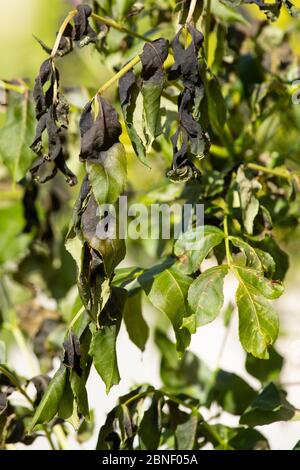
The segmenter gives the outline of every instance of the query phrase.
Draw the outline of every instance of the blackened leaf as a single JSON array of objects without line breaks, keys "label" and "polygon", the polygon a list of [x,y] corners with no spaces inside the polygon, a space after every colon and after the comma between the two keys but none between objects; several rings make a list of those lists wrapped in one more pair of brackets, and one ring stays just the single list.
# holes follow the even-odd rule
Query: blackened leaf
[{"label": "blackened leaf", "polygon": [[78,337],[72,332],[70,332],[65,340],[63,344],[64,350],[65,351],[64,356],[63,363],[68,367],[72,369],[80,376],[82,375],[82,369],[80,363],[81,356],[80,347],[80,343]]},{"label": "blackened leaf", "polygon": [[155,394],[154,393],[150,407],[145,411],[142,421],[141,421],[138,433],[139,435],[141,447],[142,449],[153,450],[157,449],[159,445],[162,425],[161,420],[161,415],[162,401],[159,395]]},{"label": "blackened leaf", "polygon": [[199,74],[198,62],[197,59],[198,53],[203,42],[203,34],[191,25],[188,25],[187,28],[191,36],[191,42],[186,49],[183,46],[180,41],[180,36],[182,32],[182,29],[179,30],[174,39],[172,43],[172,47],[174,52],[175,66],[180,69],[180,74],[182,78],[184,86],[192,90],[199,82],[200,75]]},{"label": "blackened leaf", "polygon": [[152,270],[147,271],[138,278],[139,281],[152,304],[159,310],[167,316],[172,324],[176,336],[177,344],[177,349],[179,353],[183,353],[190,341],[190,333],[186,328],[182,328],[183,318],[188,315],[187,294],[192,279],[173,267],[170,267],[157,274]]},{"label": "blackened leaf", "polygon": [[117,114],[114,108],[101,97],[97,96],[95,103],[96,107],[98,107],[98,112],[96,118],[94,119],[93,107],[94,99],[86,105],[82,113],[80,120],[81,145],[80,158],[83,161],[92,159],[96,161],[100,159],[100,152],[108,150],[112,145],[119,142],[119,137],[121,134],[121,126],[119,122]]},{"label": "blackened leaf", "polygon": [[92,12],[92,8],[88,5],[77,5],[77,12],[78,12],[74,18],[74,30],[73,39],[79,42],[79,46],[82,47],[92,42],[96,42],[97,38],[97,34],[91,27],[88,20]]},{"label": "blackened leaf", "polygon": [[100,429],[97,443],[96,450],[118,450],[120,445],[120,438],[115,431],[115,424],[117,419],[117,415],[119,411],[119,406],[114,407],[108,414],[104,425]]},{"label": "blackened leaf", "polygon": [[247,355],[246,362],[245,366],[248,373],[257,378],[261,383],[265,383],[277,380],[280,374],[281,370],[283,366],[283,358],[273,347],[269,347],[269,360],[264,360],[256,358],[249,354]]},{"label": "blackened leaf", "polygon": [[114,143],[108,150],[101,152],[99,158],[96,162],[92,160],[87,160],[87,173],[96,200],[98,204],[111,203],[115,203],[123,191],[126,183],[126,156],[124,147],[122,143]]},{"label": "blackened leaf", "polygon": [[113,287],[111,296],[102,312],[101,313],[99,319],[100,329],[96,329],[94,324],[91,326],[92,338],[89,354],[92,356],[94,365],[96,369],[106,386],[107,394],[111,387],[118,384],[120,380],[116,350],[116,342],[121,323],[124,306],[126,300],[127,292],[124,288]]},{"label": "blackened leaf", "polygon": [[29,146],[34,136],[34,113],[28,90],[22,94],[11,92],[9,93],[8,104],[8,108],[4,125],[0,129],[0,159],[10,172],[15,182],[19,181],[24,177],[30,166],[34,158],[34,153],[30,150]]},{"label": "blackened leaf", "polygon": [[82,371],[82,375],[80,377],[75,371],[71,371],[70,378],[70,384],[77,404],[78,412],[86,418],[84,419],[90,419],[88,399],[86,388],[86,383],[89,376],[92,360],[88,353],[90,347],[91,339],[91,332],[88,326],[84,331],[80,338],[80,349],[81,353],[80,360],[80,366]]},{"label": "blackened leaf", "polygon": [[162,38],[160,38],[145,44],[143,51],[141,55],[142,69],[141,75],[142,81],[142,91],[146,121],[149,131],[153,138],[157,137],[161,133],[160,118],[160,99],[165,80],[163,64],[167,57],[168,53],[168,41]]},{"label": "blackened leaf", "polygon": [[125,305],[124,312],[124,320],[128,334],[131,340],[141,351],[145,351],[145,346],[149,336],[149,328],[142,315],[141,294],[140,289],[134,290],[130,291]]},{"label": "blackened leaf", "polygon": [[36,406],[40,403],[41,399],[47,388],[51,380],[49,376],[45,375],[39,375],[32,378],[31,381],[34,385],[36,390],[36,394],[35,405]]},{"label": "blackened leaf", "polygon": [[[105,273],[109,277],[111,276],[115,267],[121,262],[125,255],[126,248],[125,247],[125,243],[123,239],[118,238],[118,230],[119,230],[116,219],[109,219],[107,231],[107,235],[104,239],[104,235],[99,229],[100,216],[98,206],[93,196],[91,196],[85,210],[82,215],[81,222],[83,236],[91,248],[100,254],[104,264]],[[111,225],[112,227],[113,233],[111,237],[109,236],[109,232]]]},{"label": "blackened leaf", "polygon": [[286,393],[275,386],[274,383],[269,383],[262,391],[252,402],[240,419],[240,424],[245,424],[251,427],[268,424],[279,421],[287,421],[292,419],[295,414],[296,410],[286,399]]},{"label": "blackened leaf", "polygon": [[35,412],[30,424],[29,429],[30,433],[38,423],[48,423],[54,417],[58,410],[60,401],[62,397],[65,388],[66,378],[67,369],[63,366],[61,366],[56,373],[50,383],[38,407]]},{"label": "blackened leaf", "polygon": [[175,431],[176,445],[177,450],[193,450],[195,441],[198,422],[198,415],[191,414],[183,423],[178,424]]}]

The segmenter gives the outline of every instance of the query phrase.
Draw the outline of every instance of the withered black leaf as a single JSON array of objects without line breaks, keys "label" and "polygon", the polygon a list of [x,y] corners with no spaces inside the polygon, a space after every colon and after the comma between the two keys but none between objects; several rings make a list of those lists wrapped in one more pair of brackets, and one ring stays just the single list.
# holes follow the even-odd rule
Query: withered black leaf
[{"label": "withered black leaf", "polygon": [[160,38],[145,44],[143,50],[142,54],[140,56],[142,64],[142,68],[141,77],[145,82],[149,81],[156,83],[162,80],[164,76],[163,64],[166,59],[168,54],[169,43],[166,39]]},{"label": "withered black leaf", "polygon": [[207,153],[209,146],[209,139],[208,135],[202,127],[199,121],[200,116],[199,107],[204,94],[204,85],[201,78],[198,60],[198,54],[203,41],[203,35],[195,28],[190,24],[187,27],[191,37],[191,42],[188,47],[184,48],[180,41],[182,29],[178,31],[177,35],[172,43],[172,47],[174,52],[175,63],[170,72],[169,79],[181,78],[184,86],[184,90],[180,94],[178,98],[178,127],[175,133],[171,138],[173,147],[173,164],[171,169],[167,175],[173,181],[186,181],[197,176],[198,172],[192,161],[192,157],[200,158]]},{"label": "withered black leaf", "polygon": [[30,380],[33,384],[36,390],[35,406],[37,406],[40,402],[49,384],[51,379],[48,375],[43,374],[34,377]]},{"label": "withered black leaf", "polygon": [[68,336],[65,340],[63,344],[64,350],[64,354],[63,363],[68,367],[72,369],[80,376],[82,375],[82,369],[80,363],[81,356],[80,347],[80,343],[78,338],[74,332],[70,332]]},{"label": "withered black leaf", "polygon": [[96,99],[99,110],[96,119],[94,119],[92,106],[93,104],[93,100],[86,105],[82,113],[80,121],[81,144],[80,157],[79,155],[81,161],[90,160],[99,160],[100,156],[100,152],[108,150],[112,145],[118,142],[122,131],[115,109],[105,100],[101,97],[97,95]]},{"label": "withered black leaf", "polygon": [[[65,139],[61,131],[68,126],[68,105],[65,99],[59,92],[59,73],[52,59],[47,59],[41,66],[39,75],[36,77],[33,95],[35,102],[35,110],[37,122],[36,133],[34,140],[31,147],[38,157],[32,166],[30,170],[35,180],[43,183],[53,178],[59,169],[64,174],[68,183],[71,185],[78,183],[76,177],[71,171],[66,164]],[[47,134],[48,148],[45,150],[42,138],[45,131]],[[49,82],[48,88],[44,91],[47,82]]]},{"label": "withered black leaf", "polygon": [[88,5],[77,5],[77,12],[78,12],[74,18],[74,30],[73,39],[79,42],[79,46],[82,47],[92,42],[96,42],[97,38],[97,34],[92,28],[89,23],[88,19],[92,12],[92,8]]}]

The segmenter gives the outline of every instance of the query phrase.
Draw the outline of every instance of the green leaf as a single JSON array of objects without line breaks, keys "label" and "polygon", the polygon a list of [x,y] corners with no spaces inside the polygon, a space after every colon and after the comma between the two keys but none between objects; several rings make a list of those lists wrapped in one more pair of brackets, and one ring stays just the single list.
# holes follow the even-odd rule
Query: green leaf
[{"label": "green leaf", "polygon": [[96,200],[99,205],[106,203],[111,204],[117,201],[117,200],[124,190],[126,182],[127,170],[125,150],[122,143],[115,143],[106,151],[101,152],[100,161],[87,161],[86,165],[88,177]]},{"label": "green leaf", "polygon": [[141,300],[141,290],[136,290],[129,293],[124,309],[124,320],[129,337],[134,344],[143,352],[149,336],[149,328],[142,315]]},{"label": "green leaf", "polygon": [[208,111],[209,121],[214,131],[218,135],[222,134],[226,118],[226,106],[219,83],[215,77],[205,80],[206,93],[208,105]]},{"label": "green leaf", "polygon": [[251,268],[242,266],[232,266],[239,280],[246,284],[251,292],[255,294],[260,294],[268,299],[276,299],[282,295],[284,288],[280,281],[276,281],[270,280],[264,277],[261,272]]},{"label": "green leaf", "polygon": [[228,271],[228,267],[224,265],[220,265],[209,269],[202,273],[197,279],[192,282],[188,292],[188,302],[191,309],[194,314],[183,319],[183,324],[191,333],[195,333],[197,327],[202,326],[214,320],[220,312],[224,301],[223,290],[224,279]]},{"label": "green leaf", "polygon": [[236,299],[239,315],[239,334],[240,340],[245,350],[254,356],[263,359],[268,359],[269,356],[267,348],[274,343],[277,337],[279,328],[279,323],[277,314],[268,301],[260,294],[254,293],[256,291],[246,282],[241,278],[236,294]]},{"label": "green leaf", "polygon": [[260,183],[250,174],[252,173],[248,171],[241,165],[238,170],[236,180],[237,180],[241,211],[242,211],[242,217],[244,226],[248,234],[253,234],[253,228],[254,220],[259,210],[259,202],[255,195],[261,187]]},{"label": "green leaf", "polygon": [[58,412],[58,417],[62,419],[67,420],[71,417],[73,413],[74,397],[68,376],[66,376],[65,387],[61,398],[59,403]]},{"label": "green leaf", "polygon": [[180,267],[186,274],[190,274],[198,270],[202,262],[211,250],[213,248],[221,243],[224,238],[224,232],[217,227],[206,225],[197,227],[194,229],[190,229],[183,232],[176,242],[174,248],[175,255],[180,258]]},{"label": "green leaf", "polygon": [[273,382],[268,385],[262,391],[252,402],[248,408],[240,418],[240,424],[244,424],[252,427],[262,425],[264,425],[279,421],[287,421],[292,419],[295,414],[296,410],[286,399],[286,393],[275,386]]},{"label": "green leaf", "polygon": [[107,394],[113,385],[117,385],[120,381],[120,376],[117,361],[116,347],[117,329],[117,325],[104,327],[99,330],[92,330],[92,339],[90,353],[93,359],[93,362],[96,369],[106,386],[106,392]]},{"label": "green leaf", "polygon": [[230,236],[229,238],[232,244],[236,247],[240,249],[245,255],[247,263],[248,266],[257,270],[263,270],[263,268],[260,257],[258,255],[255,249],[241,238]]},{"label": "green leaf", "polygon": [[93,363],[98,373],[106,385],[107,394],[113,385],[117,385],[120,381],[120,377],[117,360],[116,346],[116,342],[120,327],[122,318],[123,310],[127,295],[127,290],[113,286],[112,294],[103,311],[101,312],[99,320],[100,324],[100,329],[96,329],[94,324],[91,325],[92,339],[89,352],[93,359]]},{"label": "green leaf", "polygon": [[292,450],[296,450],[299,451],[300,449],[300,439],[295,445]]},{"label": "green leaf", "polygon": [[249,23],[241,13],[236,9],[222,3],[218,0],[214,0],[212,3],[211,8],[211,12],[218,18],[226,22],[231,23],[237,22],[245,25],[249,25]]},{"label": "green leaf", "polygon": [[[265,235],[264,239],[259,241],[255,240],[251,240],[252,246],[256,249],[258,249],[272,257],[275,262],[276,268],[274,271],[274,265],[273,268],[274,272],[272,274],[272,278],[275,279],[283,280],[287,271],[289,267],[289,258],[287,254],[281,249],[273,237],[269,235]],[[257,251],[258,256],[260,253],[260,251]]]},{"label": "green leaf", "polygon": [[229,444],[233,449],[238,450],[270,450],[269,444],[267,440],[263,434],[254,429],[241,427],[235,429],[236,432],[233,437],[229,440]]},{"label": "green leaf", "polygon": [[186,421],[182,423],[177,426],[175,431],[176,445],[176,449],[181,450],[192,450],[194,447],[198,422],[198,416],[191,414]]},{"label": "green leaf", "polygon": [[149,408],[145,412],[141,422],[138,432],[142,449],[153,450],[157,449],[159,445],[161,432],[161,405],[162,407],[161,399],[158,394],[154,393],[151,404]]},{"label": "green leaf", "polygon": [[269,350],[269,360],[263,360],[256,358],[249,354],[247,355],[246,362],[245,366],[248,373],[257,378],[261,383],[265,383],[276,380],[279,378],[280,373],[283,366],[283,358],[272,346]]},{"label": "green leaf", "polygon": [[188,315],[187,294],[192,279],[173,267],[169,267],[156,274],[153,270],[141,275],[138,279],[149,299],[154,306],[168,317],[172,324],[176,336],[177,344],[177,350],[182,353],[186,348],[190,341],[190,335],[187,329],[182,327],[183,318]]},{"label": "green leaf", "polygon": [[209,394],[209,403],[216,402],[223,408],[223,410],[235,415],[239,415],[243,413],[255,397],[257,392],[245,381],[237,375],[233,373],[222,370],[219,370],[216,375],[215,383],[213,385]]},{"label": "green leaf", "polygon": [[[21,202],[16,203],[9,203],[0,208],[0,229],[1,233],[0,242],[0,265],[9,262],[16,262],[21,259],[27,254],[29,245],[32,239],[32,234],[22,233],[25,225],[25,221],[23,215],[23,210]],[[13,223],[11,222],[13,217]]]},{"label": "green leaf", "polygon": [[34,154],[29,147],[35,135],[35,119],[33,107],[27,91],[22,94],[13,92],[9,92],[8,108],[5,122],[0,131],[0,158],[11,174],[15,183],[24,177],[30,166],[34,158]]},{"label": "green leaf", "polygon": [[155,342],[161,354],[160,374],[162,382],[167,389],[173,392],[182,393],[186,392],[195,397],[204,402],[207,400],[207,395],[214,379],[214,375],[202,360],[201,362],[198,357],[190,351],[186,351],[181,359],[179,359],[176,350],[175,344],[168,339],[165,334],[158,330],[155,330]]},{"label": "green leaf", "polygon": [[30,433],[38,423],[49,423],[58,411],[59,407],[65,388],[67,371],[65,366],[61,366],[56,373],[52,379],[48,387],[45,392],[41,401],[37,408],[31,421],[29,428]]},{"label": "green leaf", "polygon": [[142,95],[138,86],[135,80],[134,72],[130,71],[119,80],[119,86],[120,100],[127,132],[134,150],[137,155],[142,162],[145,162],[146,158],[146,147],[148,138],[145,134],[144,122],[143,103]]}]

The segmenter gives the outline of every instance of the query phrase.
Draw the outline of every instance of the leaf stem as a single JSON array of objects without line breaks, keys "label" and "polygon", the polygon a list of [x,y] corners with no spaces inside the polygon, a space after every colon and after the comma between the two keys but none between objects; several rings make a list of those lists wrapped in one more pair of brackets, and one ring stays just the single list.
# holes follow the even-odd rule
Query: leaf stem
[{"label": "leaf stem", "polygon": [[18,390],[27,400],[33,407],[34,405],[34,403],[30,396],[27,393],[20,384],[17,378],[12,374],[4,367],[0,365],[0,372],[5,376],[6,376],[9,381],[14,384],[14,385]]},{"label": "leaf stem", "polygon": [[206,60],[208,60],[209,44],[210,22],[211,24],[211,0],[206,0],[206,5],[205,22],[205,26],[204,45],[204,50],[206,58]]},{"label": "leaf stem", "polygon": [[265,167],[261,165],[254,163],[249,163],[248,162],[247,167],[253,170],[262,172],[276,176],[289,180],[291,177],[291,173],[286,170],[286,172],[281,169],[275,168],[271,168]]},{"label": "leaf stem", "polygon": [[26,92],[29,88],[27,87],[25,83],[21,85],[18,85],[6,82],[2,80],[0,80],[0,88],[2,88],[6,90],[13,91],[22,94],[26,93]]},{"label": "leaf stem", "polygon": [[[7,377],[7,378],[18,390],[27,400],[34,410],[34,402],[23,387],[21,385],[16,377],[12,374],[4,367],[0,365],[0,372]],[[44,424],[43,428],[46,438],[47,439],[52,450],[56,450],[50,433]]]},{"label": "leaf stem", "polygon": [[224,217],[224,226],[225,242],[225,246],[227,262],[229,266],[229,268],[232,264],[232,257],[230,249],[229,241],[228,226],[228,219],[226,214]]},{"label": "leaf stem", "polygon": [[193,16],[194,12],[197,2],[197,0],[191,0],[191,1],[188,14],[186,21],[186,23],[190,23],[193,19]]},{"label": "leaf stem", "polygon": [[152,41],[148,38],[135,32],[128,29],[114,20],[110,18],[101,16],[97,14],[93,13],[92,13],[91,17],[100,22],[119,31],[139,39],[148,42]]},{"label": "leaf stem", "polygon": [[110,79],[99,88],[96,94],[96,95],[100,95],[104,92],[112,85],[128,72],[131,68],[140,62],[140,57],[141,56],[137,55],[129,62],[118,72]]},{"label": "leaf stem", "polygon": [[69,23],[77,13],[77,10],[73,10],[68,13],[61,26],[56,37],[56,39],[50,56],[52,60],[55,56],[59,47],[60,42],[64,32],[66,28]]}]

